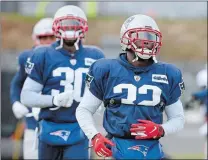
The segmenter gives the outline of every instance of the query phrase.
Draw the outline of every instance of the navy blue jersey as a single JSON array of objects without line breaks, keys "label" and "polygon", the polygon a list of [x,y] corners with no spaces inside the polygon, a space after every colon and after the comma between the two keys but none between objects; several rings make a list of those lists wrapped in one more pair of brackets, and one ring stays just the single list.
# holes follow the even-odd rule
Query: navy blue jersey
[{"label": "navy blue jersey", "polygon": [[201,104],[205,105],[206,109],[206,116],[208,116],[208,89],[203,89],[205,90],[202,90],[192,94],[192,95],[195,99],[200,101]]},{"label": "navy blue jersey", "polygon": [[[17,101],[20,102],[20,96],[21,92],[24,82],[25,81],[27,77],[27,73],[25,69],[26,62],[29,60],[31,55],[32,55],[32,50],[35,48],[28,50],[26,50],[19,55],[18,60],[18,70],[11,82],[10,91],[10,96],[11,102],[12,104]],[[26,122],[26,128],[31,129],[35,129],[36,125],[37,127],[37,123],[33,116],[32,118],[31,116],[25,118]],[[30,113],[32,112],[31,108],[28,108]]]},{"label": "navy blue jersey", "polygon": [[42,109],[39,116],[40,120],[43,119],[54,122],[59,123],[76,122],[75,111],[83,96],[85,85],[85,81],[86,74],[89,70],[89,68],[96,60],[104,57],[103,53],[95,47],[82,46],[81,41],[79,44],[79,49],[73,54],[71,54],[66,50],[62,48],[60,49],[56,49],[57,46],[59,46],[60,41],[56,42],[50,47],[41,48],[36,50],[31,58],[31,60],[28,64],[28,71],[30,72],[29,77],[35,81],[43,85],[42,94],[45,95],[50,95],[54,96],[65,91],[69,90],[73,90],[74,94],[73,93],[74,99],[72,106],[68,108],[64,108],[62,107],[54,111],[54,106],[47,108]]},{"label": "navy blue jersey", "polygon": [[101,100],[108,102],[106,105],[106,109],[104,115],[104,127],[106,131],[116,137],[127,137],[131,135],[129,130],[132,123],[137,123],[137,119],[150,120],[158,124],[161,124],[163,120],[163,116],[162,112],[165,106],[170,105],[178,101],[180,96],[182,92],[185,88],[184,83],[182,79],[181,71],[174,66],[170,64],[158,62],[151,65],[147,67],[134,67],[127,61],[125,53],[119,55],[119,59],[104,59],[96,61],[91,67],[88,75],[86,80],[90,88],[89,88],[92,94]]},{"label": "navy blue jersey", "polygon": [[193,97],[197,100],[202,101],[200,102],[205,103],[207,100],[207,94],[208,96],[207,92],[208,94],[208,89],[203,89],[205,90],[202,90],[192,94]]}]

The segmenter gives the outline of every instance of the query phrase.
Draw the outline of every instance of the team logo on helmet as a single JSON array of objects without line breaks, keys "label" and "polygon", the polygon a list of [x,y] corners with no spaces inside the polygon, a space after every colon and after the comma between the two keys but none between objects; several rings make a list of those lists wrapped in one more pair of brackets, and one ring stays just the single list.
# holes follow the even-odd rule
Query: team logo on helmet
[{"label": "team logo on helmet", "polygon": [[130,17],[124,22],[125,28],[128,28],[128,26],[130,23],[135,17],[133,16],[131,17]]}]

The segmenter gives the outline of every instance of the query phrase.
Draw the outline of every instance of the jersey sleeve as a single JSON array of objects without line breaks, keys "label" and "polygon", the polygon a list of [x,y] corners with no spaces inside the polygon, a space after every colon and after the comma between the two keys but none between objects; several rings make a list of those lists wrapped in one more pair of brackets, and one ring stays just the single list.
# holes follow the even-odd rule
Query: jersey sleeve
[{"label": "jersey sleeve", "polygon": [[28,53],[27,52],[23,52],[23,54],[22,52],[18,58],[18,70],[14,77],[13,78],[11,82],[10,89],[10,99],[12,104],[17,101],[20,101],[20,94],[25,80],[27,76],[26,72],[25,71],[25,63],[28,56]]},{"label": "jersey sleeve", "polygon": [[208,90],[206,89],[203,90],[192,94],[193,97],[198,100],[202,100],[206,98],[207,96]]},{"label": "jersey sleeve", "polygon": [[99,48],[97,50],[97,59],[105,58],[104,52]]},{"label": "jersey sleeve", "polygon": [[173,69],[169,71],[171,75],[171,78],[169,82],[170,87],[168,101],[167,100],[167,105],[170,105],[178,101],[185,89],[185,85],[183,79],[182,74],[180,70],[176,68],[173,68]]},{"label": "jersey sleeve", "polygon": [[87,72],[86,79],[86,83],[89,88],[90,92],[96,97],[101,100],[103,100],[104,93],[105,89],[105,73],[106,75],[105,69],[100,67],[99,64],[100,64],[99,62],[101,61],[97,60],[99,61],[94,62],[91,66],[88,73]]},{"label": "jersey sleeve", "polygon": [[44,79],[43,75],[44,69],[45,57],[44,53],[45,55],[45,48],[44,50],[40,49],[36,49],[38,50],[34,50],[32,56],[27,60],[26,64],[25,69],[28,74],[28,78],[29,77],[35,81],[43,85],[44,83]]}]

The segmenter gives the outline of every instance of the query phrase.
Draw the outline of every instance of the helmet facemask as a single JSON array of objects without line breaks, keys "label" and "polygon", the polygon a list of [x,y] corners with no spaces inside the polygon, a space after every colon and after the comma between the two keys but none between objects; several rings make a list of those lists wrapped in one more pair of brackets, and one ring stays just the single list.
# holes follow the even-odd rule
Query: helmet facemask
[{"label": "helmet facemask", "polygon": [[66,45],[68,41],[68,44],[73,46],[73,42],[76,49],[77,50],[79,49],[78,44],[80,39],[84,38],[85,36],[85,34],[88,30],[88,26],[86,21],[85,20],[78,17],[70,16],[64,16],[66,17],[62,17],[55,20],[53,24],[53,30],[55,34],[56,37],[61,39],[61,43],[59,47],[57,48],[62,48],[63,42],[63,38],[66,42]]},{"label": "helmet facemask", "polygon": [[162,41],[162,36],[160,32],[152,29],[153,28],[136,28],[128,30],[122,35],[121,42],[122,43],[128,47],[126,48],[132,50],[135,54],[135,58],[133,61],[133,62],[139,59],[139,58],[144,59],[148,59],[152,57],[155,58],[155,57],[159,52],[162,44],[161,39]]}]

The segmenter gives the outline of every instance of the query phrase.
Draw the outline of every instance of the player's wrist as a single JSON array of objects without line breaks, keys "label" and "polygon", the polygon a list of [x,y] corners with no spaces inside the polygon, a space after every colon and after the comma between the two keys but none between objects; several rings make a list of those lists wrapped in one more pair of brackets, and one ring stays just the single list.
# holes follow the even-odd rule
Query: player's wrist
[{"label": "player's wrist", "polygon": [[96,133],[91,136],[92,138],[91,139],[92,141],[96,138],[101,135],[102,136],[100,133]]},{"label": "player's wrist", "polygon": [[21,102],[19,101],[14,101],[13,105],[17,104],[21,104]]},{"label": "player's wrist", "polygon": [[53,106],[49,108],[54,108],[59,107],[57,103],[56,96],[52,96],[52,104]]},{"label": "player's wrist", "polygon": [[158,138],[164,137],[165,133],[164,129],[163,129],[162,125],[158,125]]}]

